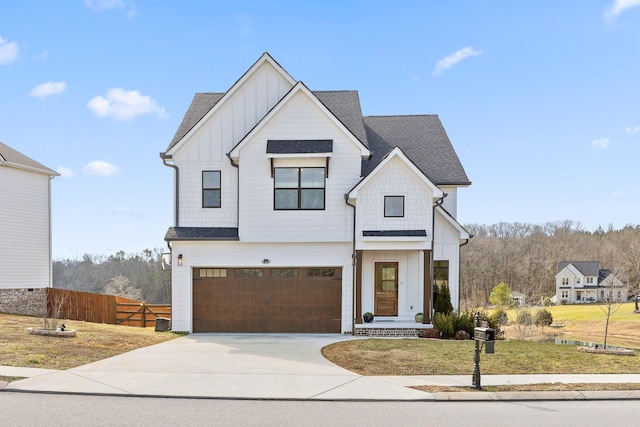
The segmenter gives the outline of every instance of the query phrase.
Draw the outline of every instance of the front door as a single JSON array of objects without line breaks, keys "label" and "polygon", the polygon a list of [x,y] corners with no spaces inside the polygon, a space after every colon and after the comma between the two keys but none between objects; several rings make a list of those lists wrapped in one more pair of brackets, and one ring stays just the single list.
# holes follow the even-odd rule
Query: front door
[{"label": "front door", "polygon": [[377,262],[375,265],[375,284],[376,288],[375,297],[375,311],[374,315],[379,316],[398,316],[398,262]]}]

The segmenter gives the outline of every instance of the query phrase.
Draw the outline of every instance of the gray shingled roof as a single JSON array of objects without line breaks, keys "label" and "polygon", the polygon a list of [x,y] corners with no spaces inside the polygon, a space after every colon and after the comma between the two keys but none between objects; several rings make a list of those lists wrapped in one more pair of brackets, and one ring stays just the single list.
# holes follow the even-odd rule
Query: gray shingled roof
[{"label": "gray shingled roof", "polygon": [[[429,179],[437,185],[470,185],[471,183],[437,115],[383,116],[362,117],[361,107],[357,91],[313,91],[319,100],[366,146],[371,150],[371,158],[362,162],[362,176],[368,175],[395,146],[399,147]],[[167,150],[171,148],[186,135],[189,130],[211,110],[224,94],[220,93],[197,93],[194,98],[185,116]]]},{"label": "gray shingled roof", "polygon": [[333,152],[333,140],[268,140],[266,152],[273,154],[288,154],[311,153],[329,153]]},{"label": "gray shingled roof", "polygon": [[561,271],[567,266],[571,264],[579,271],[585,276],[599,276],[600,272],[600,263],[597,261],[574,261],[566,262],[568,261],[558,262],[557,271],[558,274]]},{"label": "gray shingled roof", "polygon": [[238,240],[238,228],[226,227],[170,227],[165,236],[165,241],[172,241],[185,240],[189,241],[198,240]]},{"label": "gray shingled roof", "polygon": [[59,174],[51,169],[32,159],[24,155],[1,142],[0,143],[0,161],[4,160],[5,161],[19,165],[31,168],[39,169],[48,174],[57,176]]},{"label": "gray shingled roof", "polygon": [[222,97],[225,93],[196,93],[192,101],[167,150],[174,146],[179,141],[205,116]]},{"label": "gray shingled roof", "polygon": [[371,159],[362,161],[362,175],[367,176],[395,146],[399,147],[430,180],[436,184],[467,185],[471,184],[449,139],[437,115],[411,115],[407,116],[375,116],[363,117],[371,154]]}]

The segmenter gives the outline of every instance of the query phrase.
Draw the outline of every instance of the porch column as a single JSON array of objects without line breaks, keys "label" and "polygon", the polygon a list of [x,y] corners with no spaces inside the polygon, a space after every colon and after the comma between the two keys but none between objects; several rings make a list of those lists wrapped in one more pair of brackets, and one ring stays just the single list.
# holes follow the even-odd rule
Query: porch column
[{"label": "porch column", "polygon": [[432,279],[431,256],[431,251],[427,250],[423,250],[424,262],[424,269],[423,274],[424,278],[423,291],[423,324],[430,324],[432,320],[431,318],[432,312]]},{"label": "porch column", "polygon": [[355,275],[356,279],[355,286],[355,324],[363,324],[362,315],[362,256],[363,250],[357,250],[356,252],[355,267]]}]

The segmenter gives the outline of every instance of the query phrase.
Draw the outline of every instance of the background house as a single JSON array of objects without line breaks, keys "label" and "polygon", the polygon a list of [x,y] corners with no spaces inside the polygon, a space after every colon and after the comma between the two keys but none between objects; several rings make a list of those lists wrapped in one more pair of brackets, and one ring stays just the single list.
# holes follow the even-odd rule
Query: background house
[{"label": "background house", "polygon": [[459,247],[471,237],[457,221],[457,189],[471,185],[437,115],[363,117],[357,91],[312,91],[288,74],[267,52],[225,93],[197,93],[168,148],[160,155],[165,165],[174,169],[174,222],[165,237],[172,251],[172,329],[193,332],[313,332],[355,333],[362,328],[362,313],[369,311],[388,326],[413,321],[416,313],[425,312],[424,322],[429,324],[433,307],[433,277],[438,285],[448,285],[455,309],[459,301]]},{"label": "background house", "polygon": [[52,286],[51,251],[51,179],[59,174],[0,142],[0,234],[2,241],[0,248],[0,311],[23,314],[35,314],[42,309],[46,288]]},{"label": "background house", "polygon": [[574,261],[570,262],[564,261],[558,263],[556,278],[556,303],[565,303],[570,304],[581,303],[600,302],[608,300],[618,302],[622,302],[626,301],[628,292],[623,283],[612,274],[610,270],[600,268],[600,263],[597,261]]}]

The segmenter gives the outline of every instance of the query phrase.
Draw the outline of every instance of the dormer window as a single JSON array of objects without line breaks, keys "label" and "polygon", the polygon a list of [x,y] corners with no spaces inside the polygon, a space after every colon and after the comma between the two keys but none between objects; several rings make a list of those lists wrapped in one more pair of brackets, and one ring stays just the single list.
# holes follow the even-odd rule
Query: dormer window
[{"label": "dormer window", "polygon": [[384,217],[404,217],[404,196],[384,196]]},{"label": "dormer window", "polygon": [[274,210],[325,210],[325,168],[321,167],[282,168],[276,167],[274,170]]},{"label": "dormer window", "polygon": [[202,208],[221,208],[221,171],[203,171],[202,176]]}]

